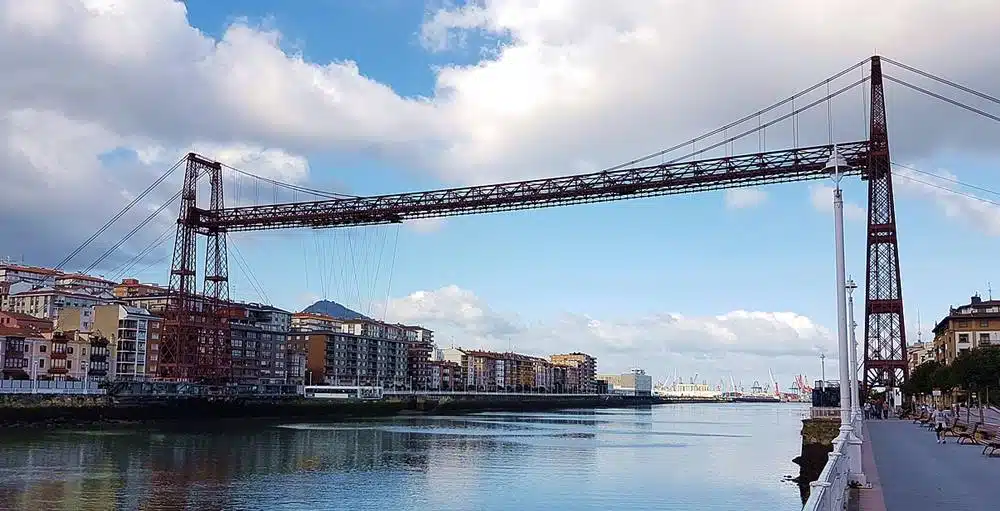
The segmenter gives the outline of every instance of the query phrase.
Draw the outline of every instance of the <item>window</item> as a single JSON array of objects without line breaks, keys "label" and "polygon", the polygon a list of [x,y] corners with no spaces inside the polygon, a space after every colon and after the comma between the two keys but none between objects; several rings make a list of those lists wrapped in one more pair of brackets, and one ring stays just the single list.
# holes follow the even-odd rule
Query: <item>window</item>
[{"label": "window", "polygon": [[40,345],[39,348],[39,352],[42,353],[46,352],[46,348],[48,348],[44,345]]},{"label": "window", "polygon": [[66,368],[71,370],[72,368],[72,360],[66,360]]},{"label": "window", "polygon": [[979,336],[979,345],[981,346],[990,344],[990,334],[988,333],[980,333]]},{"label": "window", "polygon": [[958,342],[961,343],[968,343],[969,341],[969,334],[962,333],[964,334],[959,334],[958,338]]},{"label": "window", "polygon": [[40,359],[38,360],[39,364],[39,368],[44,369],[45,365],[45,361],[44,359]]},{"label": "window", "polygon": [[979,326],[985,328],[985,327],[989,327],[989,320],[980,320],[979,322]]}]

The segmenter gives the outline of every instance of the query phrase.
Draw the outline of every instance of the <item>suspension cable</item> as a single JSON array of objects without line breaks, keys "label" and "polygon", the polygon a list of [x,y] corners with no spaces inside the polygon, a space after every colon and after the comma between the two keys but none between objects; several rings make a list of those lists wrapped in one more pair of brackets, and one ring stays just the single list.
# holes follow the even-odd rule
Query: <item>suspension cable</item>
[{"label": "suspension cable", "polygon": [[667,164],[675,163],[706,152],[723,145],[752,134],[758,130],[766,128],[796,115],[817,105],[840,95],[852,89],[857,86],[870,80],[870,77],[866,76],[826,96],[816,100],[806,105],[767,122],[760,127],[753,128],[706,147],[689,153],[683,156],[675,158],[667,162]]},{"label": "suspension cable", "polygon": [[995,103],[1000,104],[1000,99],[995,97],[975,90],[953,81],[913,67],[888,58],[882,57],[883,61],[912,72],[958,89]]},{"label": "suspension cable", "polygon": [[185,161],[186,157],[180,159],[140,194],[109,220],[97,231],[57,264],[54,269],[60,270],[76,256],[96,239],[105,232],[118,220],[134,207],[137,203],[147,196],[151,191],[173,173]]},{"label": "suspension cable", "polygon": [[313,195],[320,197],[333,199],[348,198],[358,198],[358,196],[320,190],[292,184],[286,183],[254,174],[223,163],[219,163],[222,167],[226,168],[242,175],[250,177],[263,182],[295,191]]},{"label": "suspension cable", "polygon": [[[623,163],[602,170],[602,172],[610,172],[634,165],[669,153],[688,145],[692,145],[707,138],[717,135],[746,122],[752,119],[791,102],[794,106],[794,100],[819,88],[857,69],[867,63],[870,59],[865,59],[838,73],[808,88],[801,91],[790,97],[744,117],[727,125],[666,149]],[[766,123],[761,128],[766,127],[774,123]],[[726,143],[731,142],[737,138],[733,138],[726,141]],[[757,130],[752,130],[747,134],[752,133]],[[704,151],[691,153],[698,154]],[[738,137],[742,138],[745,134]]]},{"label": "suspension cable", "polygon": [[956,100],[944,96],[921,87],[887,75],[883,74],[885,79],[912,89],[932,97],[975,113],[995,121],[1000,122],[1000,116],[994,115],[977,108],[968,105]]}]

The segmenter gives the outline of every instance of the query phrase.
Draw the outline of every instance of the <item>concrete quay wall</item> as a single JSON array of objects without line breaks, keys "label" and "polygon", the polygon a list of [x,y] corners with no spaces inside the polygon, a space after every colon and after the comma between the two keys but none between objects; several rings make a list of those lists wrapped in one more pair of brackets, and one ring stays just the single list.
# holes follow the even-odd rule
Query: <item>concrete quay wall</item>
[{"label": "concrete quay wall", "polygon": [[231,419],[324,420],[377,417],[422,413],[455,414],[483,411],[539,411],[560,409],[640,406],[654,404],[652,398],[597,396],[566,397],[557,395],[520,396],[507,398],[495,396],[452,396],[436,398],[412,396],[374,401],[335,401],[303,398],[231,399],[197,397],[189,398],[163,398],[159,397],[118,399],[103,396],[11,395],[0,398],[0,427],[81,427],[116,424],[134,424],[168,422],[200,422]]}]

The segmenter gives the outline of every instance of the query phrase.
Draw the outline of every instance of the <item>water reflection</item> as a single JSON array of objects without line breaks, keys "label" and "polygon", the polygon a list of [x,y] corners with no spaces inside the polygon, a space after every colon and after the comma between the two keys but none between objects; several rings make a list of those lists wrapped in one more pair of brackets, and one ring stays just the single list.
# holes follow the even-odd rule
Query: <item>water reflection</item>
[{"label": "water reflection", "polygon": [[536,414],[486,413],[458,417],[424,416],[330,424],[245,425],[194,431],[158,430],[96,431],[5,434],[0,443],[0,510],[104,510],[245,509],[455,509],[607,509],[624,505],[636,509],[718,510],[796,509],[799,505],[797,488],[779,479],[795,470],[790,461],[797,453],[800,406],[677,405],[634,410],[587,410]]}]

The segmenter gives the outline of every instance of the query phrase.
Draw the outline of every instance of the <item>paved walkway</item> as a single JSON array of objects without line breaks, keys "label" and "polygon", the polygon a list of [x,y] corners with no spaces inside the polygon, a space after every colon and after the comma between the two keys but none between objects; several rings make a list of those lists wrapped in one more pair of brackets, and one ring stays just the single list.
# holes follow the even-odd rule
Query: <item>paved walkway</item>
[{"label": "paved walkway", "polygon": [[[959,445],[950,437],[945,445],[936,444],[934,432],[914,424],[909,420],[866,420],[865,446],[873,455],[879,484],[887,511],[947,510],[952,511],[997,511],[1000,507],[1000,457],[986,457],[981,455],[982,447],[973,445]],[[863,499],[862,511],[881,511],[871,503],[867,508]]]}]

